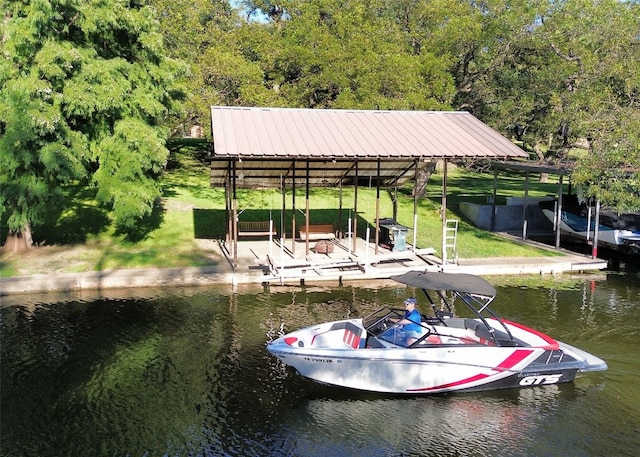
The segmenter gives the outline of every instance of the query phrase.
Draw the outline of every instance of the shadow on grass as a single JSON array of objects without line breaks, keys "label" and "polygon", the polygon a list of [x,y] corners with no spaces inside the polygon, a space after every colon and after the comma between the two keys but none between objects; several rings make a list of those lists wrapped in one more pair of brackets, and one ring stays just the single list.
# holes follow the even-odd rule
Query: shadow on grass
[{"label": "shadow on grass", "polygon": [[[32,235],[35,243],[50,245],[58,245],[84,243],[92,236],[96,236],[107,230],[112,224],[108,209],[99,205],[95,200],[95,189],[83,184],[79,184],[75,186],[68,186],[65,190],[64,202],[58,205],[52,205],[43,222],[34,226]],[[159,201],[154,207],[150,215],[140,219],[133,227],[117,230],[116,235],[125,236],[127,241],[135,242],[143,239],[151,232],[159,227],[163,223],[164,211]]]},{"label": "shadow on grass", "polygon": [[150,233],[160,227],[164,220],[165,211],[159,200],[153,207],[151,214],[138,220],[138,222],[132,227],[120,228],[116,230],[115,235],[124,236],[127,241],[132,242],[136,242],[144,240]]},{"label": "shadow on grass", "polygon": [[16,274],[15,272],[12,268],[10,269],[8,268],[6,263],[1,261],[0,262],[0,277],[8,277],[12,276]]},{"label": "shadow on grass", "polygon": [[[224,239],[227,232],[227,226],[225,210],[209,209],[193,209],[194,238],[198,239]],[[338,209],[315,209],[310,211],[309,224],[332,224],[336,231],[341,230],[346,234],[348,222],[348,211],[342,210],[342,218]],[[239,214],[239,221],[267,221],[272,220],[277,233],[282,234],[281,222],[283,214],[279,211],[255,209],[248,209]],[[287,238],[291,238],[293,210],[286,210],[284,216],[284,231]],[[305,214],[296,209],[295,219],[297,229],[305,224]],[[358,224],[359,231],[365,232],[367,222],[359,217]]]},{"label": "shadow on grass", "polygon": [[186,138],[181,137],[177,138],[169,138],[166,145],[170,152],[167,164],[167,170],[171,170],[179,168],[192,168],[198,164],[208,164],[209,157],[211,150],[211,145],[205,138]]},{"label": "shadow on grass", "polygon": [[[493,195],[493,179],[491,176],[468,173],[463,174],[455,174],[448,179],[448,202],[450,206],[457,207],[461,201],[466,201],[481,204],[486,204]],[[524,196],[525,190],[525,182],[521,174],[501,173],[498,177],[496,190],[497,196],[496,204],[506,204],[505,196]],[[532,195],[548,195],[555,196],[557,193],[558,182],[540,182],[537,176],[531,176],[529,186],[529,193]],[[437,199],[441,200],[441,194]],[[435,190],[434,187],[429,190]]]},{"label": "shadow on grass", "polygon": [[51,208],[42,224],[34,225],[33,230],[33,238],[36,243],[52,245],[70,244],[86,242],[89,236],[98,234],[105,230],[111,223],[107,210],[97,205],[94,199],[96,191],[80,183],[79,185],[66,187],[64,203]]},{"label": "shadow on grass", "polygon": [[199,239],[221,239],[225,238],[226,230],[226,223],[225,210],[209,209],[201,209],[195,208],[193,211],[193,216],[194,238]]}]

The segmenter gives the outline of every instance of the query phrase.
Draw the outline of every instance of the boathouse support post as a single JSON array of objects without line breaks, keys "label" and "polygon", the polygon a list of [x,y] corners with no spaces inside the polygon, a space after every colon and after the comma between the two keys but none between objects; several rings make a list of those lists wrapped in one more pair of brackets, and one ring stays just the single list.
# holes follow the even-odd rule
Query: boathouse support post
[{"label": "boathouse support post", "polygon": [[232,222],[233,254],[233,265],[232,265],[234,273],[237,268],[238,264],[238,234],[237,230],[238,224],[238,216],[237,185],[236,178],[237,168],[237,162],[235,159],[233,162],[231,175],[232,179]]},{"label": "boathouse support post", "polygon": [[379,247],[379,234],[380,228],[379,224],[380,220],[380,169],[381,163],[379,158],[377,162],[377,166],[376,193],[376,197],[375,220],[375,246],[374,251],[377,256]]},{"label": "boathouse support post", "polygon": [[365,242],[365,258],[363,268],[365,272],[369,267],[369,250],[370,234],[370,230],[369,226],[366,227]]},{"label": "boathouse support post", "polygon": [[442,225],[442,267],[444,268],[447,263],[446,235],[446,220],[447,198],[447,160],[446,157],[443,161],[443,169],[442,192],[441,219]]},{"label": "boathouse support post", "polygon": [[285,180],[282,174],[280,176],[280,186],[282,203],[281,206],[280,234],[280,244],[284,243],[285,235],[285,217],[286,211],[285,213],[286,207],[286,185]]},{"label": "boathouse support post", "polygon": [[228,162],[227,171],[227,175],[225,179],[225,213],[227,229],[227,232],[225,236],[225,242],[227,243],[227,247],[231,245],[233,238],[233,230],[231,208],[232,205],[231,200],[231,177],[232,167],[231,162]]},{"label": "boathouse support post", "polygon": [[351,243],[352,238],[352,234],[351,229],[352,225],[351,221],[352,221],[351,215],[351,211],[349,211],[348,223],[347,230],[347,237],[348,255],[351,256],[352,250],[352,241]]},{"label": "boathouse support post", "polygon": [[352,251],[357,253],[357,229],[358,207],[358,185],[359,163],[357,159],[355,162],[355,171],[354,202],[354,213],[352,221],[353,226],[352,229]]},{"label": "boathouse support post", "polygon": [[398,205],[397,203],[398,199],[398,195],[397,182],[395,182],[394,185],[393,195],[392,208],[392,216],[393,220],[397,223],[397,219]]},{"label": "boathouse support post", "polygon": [[295,160],[292,163],[292,236],[291,240],[292,246],[292,253],[294,257],[296,252],[295,248],[296,240],[296,165]]},{"label": "boathouse support post", "polygon": [[[305,230],[308,235],[309,232],[309,224],[310,202],[310,164],[308,159],[306,162],[306,198],[305,221]],[[306,236],[305,247],[305,255],[309,256],[310,249],[309,236]]]},{"label": "boathouse support post", "polygon": [[[417,193],[414,188],[413,195],[414,199],[413,212],[413,251],[415,254],[417,247],[417,216],[418,198]],[[418,181],[419,159],[415,159],[414,164],[414,187]]]},{"label": "boathouse support post", "polygon": [[339,206],[338,223],[337,234],[340,240],[344,240],[343,223],[343,187],[342,176],[339,181]]},{"label": "boathouse support post", "polygon": [[599,221],[600,203],[599,199],[596,199],[595,214],[594,234],[592,246],[592,258],[596,260],[598,253],[598,247],[599,225]]},{"label": "boathouse support post", "polygon": [[494,169],[493,191],[491,205],[492,203],[491,218],[491,232],[495,232],[496,228],[496,218],[497,208],[496,204],[497,194],[497,188],[498,168]]},{"label": "boathouse support post", "polygon": [[560,230],[562,210],[563,190],[563,175],[561,174],[558,180],[558,194],[556,219],[557,223],[556,225],[555,244],[555,248],[558,249],[560,248]]},{"label": "boathouse support post", "polygon": [[529,171],[525,171],[525,190],[524,197],[523,218],[522,239],[525,240],[527,239],[527,228],[528,224],[527,217],[527,207],[528,203],[529,185]]}]

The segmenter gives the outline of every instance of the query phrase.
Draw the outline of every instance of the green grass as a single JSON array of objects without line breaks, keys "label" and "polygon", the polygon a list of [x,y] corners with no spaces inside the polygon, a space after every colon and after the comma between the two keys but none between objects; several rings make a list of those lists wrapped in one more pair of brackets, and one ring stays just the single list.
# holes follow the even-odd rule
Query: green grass
[{"label": "green grass", "polygon": [[[520,243],[509,241],[490,232],[478,229],[462,216],[459,210],[459,204],[464,201],[481,204],[487,204],[487,198],[493,195],[493,173],[478,173],[457,168],[449,169],[447,180],[447,218],[460,220],[457,241],[458,254],[462,258],[558,256],[554,251],[544,250]],[[443,176],[440,171],[431,177],[427,188],[428,200],[422,203],[420,213],[424,212],[437,216],[427,219],[423,218],[428,235],[437,241],[436,248],[440,246],[442,238],[441,232],[442,227],[437,215],[441,206],[442,182]],[[525,180],[523,175],[506,173],[503,171],[498,174],[496,204],[506,204],[506,197],[524,197]],[[550,177],[548,182],[540,182],[538,175],[530,175],[528,195],[532,198],[557,194],[558,182],[556,177]]]},{"label": "green grass", "polygon": [[[66,188],[67,203],[63,212],[52,211],[45,223],[33,228],[34,239],[41,247],[21,255],[3,253],[0,259],[1,275],[5,277],[54,271],[74,272],[126,268],[160,267],[164,268],[215,265],[218,261],[212,249],[197,241],[223,238],[226,230],[224,189],[209,187],[208,161],[182,155],[174,157],[162,179],[164,198],[152,217],[139,227],[142,236],[134,240],[115,232],[107,211],[94,202],[94,189],[77,184]],[[457,243],[459,258],[534,256],[548,256],[556,253],[510,241],[474,227],[459,214],[458,207],[461,200],[482,203],[493,193],[493,174],[471,172],[451,167],[448,174],[447,191],[448,207],[447,218],[460,219]],[[437,171],[430,180],[426,197],[418,200],[418,220],[417,247],[434,247],[440,255],[442,231],[440,220],[442,173]],[[273,218],[276,228],[280,227],[282,196],[278,190],[239,190],[237,194],[241,220],[263,220]],[[359,187],[357,209],[359,236],[364,236],[366,226],[374,227],[378,203],[380,217],[391,217],[393,213],[393,190],[382,190],[376,203],[376,189]],[[332,223],[338,226],[340,194],[336,188],[312,188],[309,199],[311,223]],[[524,176],[501,173],[498,180],[498,204],[508,196],[524,196]],[[410,186],[397,189],[397,222],[413,228],[413,199]],[[342,228],[346,230],[348,217],[354,217],[354,188],[344,188],[342,196]],[[532,197],[557,193],[557,182],[541,183],[531,177],[529,193]],[[303,188],[296,193],[296,225],[303,225],[306,200]],[[292,197],[290,189],[285,198],[285,230],[291,231]],[[406,239],[413,242],[412,229]]]},{"label": "green grass", "polygon": [[[459,203],[463,201],[486,203],[488,197],[493,195],[493,173],[476,173],[453,167],[448,173],[447,186],[447,218],[459,220],[457,247],[459,258],[555,256],[559,253],[507,240],[495,234],[476,228],[459,214]],[[427,191],[427,197],[418,199],[418,231],[416,241],[418,248],[433,247],[441,256],[442,236],[442,224],[440,218],[441,205],[442,173],[436,173],[431,178]],[[365,237],[365,226],[375,227],[376,208],[379,204],[379,218],[392,217],[394,190],[380,190],[380,201],[376,202],[376,189],[360,187],[358,191],[358,236]],[[331,223],[338,225],[340,193],[336,188],[316,188],[310,190],[310,223]],[[238,207],[244,211],[239,218],[246,220],[261,220],[251,208],[271,208],[276,227],[280,224],[281,195],[274,191],[264,191],[258,198],[255,191],[239,191],[238,196]],[[414,199],[411,195],[411,186],[397,189],[397,222],[413,228]],[[524,193],[524,176],[506,175],[498,180],[497,202],[504,204],[506,197],[522,197]],[[542,184],[532,176],[529,186],[529,197],[553,195],[557,192],[557,180]],[[342,193],[343,211],[341,228],[346,231],[348,217],[354,217],[354,188],[345,188]],[[305,194],[301,188],[296,194],[296,208],[303,211],[296,211],[296,225],[304,224]],[[287,231],[291,226],[291,210],[287,210],[285,218]],[[412,242],[414,237],[413,230],[409,230],[407,240]],[[285,204],[290,208],[292,199],[289,192]],[[374,233],[372,229],[370,237],[373,242]],[[262,218],[268,217],[263,213]]]}]

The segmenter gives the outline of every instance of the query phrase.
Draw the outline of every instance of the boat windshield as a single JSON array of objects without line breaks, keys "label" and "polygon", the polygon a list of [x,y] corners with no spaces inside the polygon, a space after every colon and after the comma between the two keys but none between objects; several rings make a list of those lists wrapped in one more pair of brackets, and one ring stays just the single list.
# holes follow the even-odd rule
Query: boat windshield
[{"label": "boat windshield", "polygon": [[400,310],[395,310],[391,308],[387,307],[382,307],[367,316],[363,320],[363,326],[368,332],[373,334],[377,334],[376,330],[380,325],[393,318],[394,319],[401,318],[404,312],[400,313]]},{"label": "boat windshield", "polygon": [[404,318],[404,310],[384,307],[367,316],[363,320],[363,325],[369,334],[379,339],[397,346],[408,347],[427,336],[431,333],[431,329],[423,322],[412,322],[417,325],[410,330],[405,326],[396,324],[398,321]]}]

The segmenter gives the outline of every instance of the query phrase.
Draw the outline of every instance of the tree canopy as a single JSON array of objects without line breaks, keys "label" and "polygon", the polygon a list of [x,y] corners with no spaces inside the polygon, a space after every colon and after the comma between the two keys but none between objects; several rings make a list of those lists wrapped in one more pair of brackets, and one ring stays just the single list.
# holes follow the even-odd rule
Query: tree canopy
[{"label": "tree canopy", "polygon": [[[640,4],[636,2],[573,0],[554,2],[530,0],[496,0],[481,2],[458,0],[378,0],[356,1],[328,0],[244,0],[246,19],[225,30],[223,39],[207,48],[196,65],[220,76],[205,81],[222,102],[233,105],[268,105],[313,108],[416,109],[449,109],[469,111],[504,134],[522,142],[523,146],[545,162],[577,162],[571,182],[585,186],[587,195],[599,198],[604,204],[624,209],[640,208],[640,137]],[[233,64],[218,57],[233,50]]]},{"label": "tree canopy", "polygon": [[[21,0],[6,4],[2,33],[0,108],[0,208],[8,217],[9,229],[16,233],[37,222],[48,205],[54,205],[62,184],[81,179],[95,186],[97,200],[110,207],[116,223],[125,230],[150,212],[160,193],[157,181],[168,155],[164,143],[168,135],[179,135],[195,124],[208,128],[210,105],[419,110],[465,110],[517,141],[543,161],[576,163],[571,182],[584,185],[587,194],[621,210],[640,209],[640,4],[636,1],[588,1],[493,0],[481,2],[464,0],[245,0],[234,2],[223,0]],[[183,92],[183,110],[175,103]]]},{"label": "tree canopy", "polygon": [[151,9],[142,1],[102,0],[26,0],[13,2],[5,6],[5,18],[2,30],[2,59],[0,63],[0,176],[1,180],[0,211],[8,214],[9,242],[20,244],[29,243],[30,224],[39,222],[45,212],[59,201],[61,186],[74,180],[85,180],[96,188],[96,199],[111,208],[116,226],[126,231],[134,229],[136,222],[151,212],[161,192],[156,179],[167,159],[165,119],[181,108],[177,102],[181,97],[176,81],[182,70],[179,63],[165,56],[161,34]]}]

